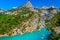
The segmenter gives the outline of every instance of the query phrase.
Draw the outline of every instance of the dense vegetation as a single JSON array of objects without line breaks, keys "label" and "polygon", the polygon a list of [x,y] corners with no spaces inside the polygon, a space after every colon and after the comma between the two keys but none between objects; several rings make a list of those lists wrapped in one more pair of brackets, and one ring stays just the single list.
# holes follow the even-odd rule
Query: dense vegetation
[{"label": "dense vegetation", "polygon": [[56,14],[51,20],[51,24],[53,27],[60,26],[60,13]]},{"label": "dense vegetation", "polygon": [[[13,15],[3,14],[0,13],[0,34],[10,33],[9,32],[13,30],[11,29],[18,27],[17,25],[21,24],[22,22],[31,18],[34,13],[34,12],[28,10],[30,9],[23,8],[25,9],[21,8],[19,8],[25,11],[19,12],[18,11],[17,15]],[[17,10],[16,9],[10,10],[8,11],[12,12],[10,11],[15,12],[12,10],[16,10],[15,11]],[[28,14],[30,15],[27,16],[23,16],[27,14]],[[19,27],[20,27],[20,26],[19,25]]]},{"label": "dense vegetation", "polygon": [[57,34],[55,30],[56,27],[60,27],[60,12],[58,13],[50,20],[46,20],[47,25],[46,23],[48,29],[52,30],[53,33],[50,35],[50,40],[60,40],[60,34]]}]

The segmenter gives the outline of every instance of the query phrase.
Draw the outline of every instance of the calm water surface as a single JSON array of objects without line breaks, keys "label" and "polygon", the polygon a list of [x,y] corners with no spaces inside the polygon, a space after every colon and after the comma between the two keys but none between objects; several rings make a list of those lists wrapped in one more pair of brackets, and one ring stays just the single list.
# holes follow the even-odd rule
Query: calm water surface
[{"label": "calm water surface", "polygon": [[32,32],[26,33],[22,35],[11,36],[5,37],[0,37],[0,40],[48,40],[48,37],[51,33],[51,31],[49,31],[45,28],[41,28],[43,29]]}]

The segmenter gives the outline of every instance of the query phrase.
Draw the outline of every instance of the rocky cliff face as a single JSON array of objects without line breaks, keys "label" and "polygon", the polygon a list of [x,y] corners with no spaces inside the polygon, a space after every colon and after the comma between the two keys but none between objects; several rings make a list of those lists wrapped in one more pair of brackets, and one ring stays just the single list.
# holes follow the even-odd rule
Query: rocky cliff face
[{"label": "rocky cliff face", "polygon": [[[17,35],[15,33],[21,34],[27,32],[31,32],[35,30],[39,30],[40,28],[39,21],[40,23],[40,17],[38,13],[34,13],[32,14],[31,12],[32,16],[31,14],[30,18],[27,19],[29,20],[25,20],[21,22],[23,23],[18,24],[16,28],[14,29],[13,30],[13,35]],[[28,15],[30,14],[26,14]],[[27,17],[28,17],[28,16],[27,16]]]},{"label": "rocky cliff face", "polygon": [[[49,17],[47,16],[52,17],[48,15],[51,15],[49,14],[54,15],[51,11],[50,13],[50,9],[52,12],[51,8],[48,8],[44,9],[46,8],[41,9],[37,8],[34,8],[30,2],[29,0],[27,3],[20,7],[15,8],[10,10],[8,10],[4,12],[1,12],[5,14],[0,14],[0,28],[1,26],[0,31],[0,36],[7,36],[11,35],[22,34],[27,32],[31,32],[35,30],[39,30],[40,28],[45,27],[45,21],[46,19],[45,18]],[[54,9],[56,12],[55,8]],[[53,8],[52,7],[52,9],[53,9]]]},{"label": "rocky cliff face", "polygon": [[[35,30],[39,30],[40,28],[40,12],[36,12],[29,9],[33,8],[33,10],[35,10],[32,6],[30,2],[27,2],[26,6],[27,4],[28,6],[29,7],[22,6],[24,7],[20,7],[6,11],[5,14],[0,14],[4,16],[3,19],[1,16],[1,20],[2,20],[4,21],[0,21],[0,24],[3,24],[1,25],[0,26],[1,27],[0,30],[0,36],[7,36],[11,35],[22,34],[27,32],[31,32]],[[38,11],[38,10],[37,9],[37,11]],[[3,22],[4,23],[2,23],[2,22]],[[3,27],[2,28],[2,26],[3,26]]]}]

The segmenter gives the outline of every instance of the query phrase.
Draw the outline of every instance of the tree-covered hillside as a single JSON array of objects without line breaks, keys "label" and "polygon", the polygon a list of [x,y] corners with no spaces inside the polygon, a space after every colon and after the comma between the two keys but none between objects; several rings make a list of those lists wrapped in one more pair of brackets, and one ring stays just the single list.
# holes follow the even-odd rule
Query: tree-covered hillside
[{"label": "tree-covered hillside", "polygon": [[[21,7],[23,8],[17,9],[8,10],[8,12],[13,12],[17,10],[18,11],[18,10],[22,10],[22,12],[18,12],[17,11],[17,15],[13,15],[5,14],[0,13],[0,34],[6,34],[6,33],[10,35],[11,33],[12,35],[12,30],[15,28],[20,28],[23,33],[24,31],[27,26],[25,27],[21,26],[25,24],[22,22],[26,22],[30,20],[31,18],[31,21],[35,19],[35,17],[38,16],[37,18],[39,18],[40,15],[37,13],[31,11],[27,8]],[[22,25],[22,23],[23,23],[23,24]],[[31,25],[30,24],[30,26],[31,26]],[[39,29],[39,28],[38,27],[38,29]],[[35,16],[35,15],[36,15],[36,16]]]},{"label": "tree-covered hillside", "polygon": [[[49,26],[48,29],[52,30],[53,33],[50,35],[50,38],[51,40],[60,40],[60,33],[59,32],[60,29],[59,28],[60,28],[60,12],[55,15],[53,18],[49,20],[49,22],[48,22],[49,24],[48,25]],[[58,29],[57,28],[58,28]],[[57,31],[56,31],[57,30]]]}]

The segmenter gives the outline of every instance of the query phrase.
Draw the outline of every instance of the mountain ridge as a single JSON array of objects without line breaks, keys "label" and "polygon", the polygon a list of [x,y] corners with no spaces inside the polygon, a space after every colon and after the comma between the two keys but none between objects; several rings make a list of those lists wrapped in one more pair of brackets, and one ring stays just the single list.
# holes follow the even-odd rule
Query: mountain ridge
[{"label": "mountain ridge", "polygon": [[[25,6],[25,5],[22,5],[21,7],[14,8],[10,10],[7,10],[8,11],[0,12],[0,18],[1,20],[0,20],[0,26],[1,28],[0,28],[0,33],[2,36],[16,35],[16,34],[22,34],[26,32],[31,32],[35,30],[39,30],[40,28],[44,28],[46,25],[45,25],[45,20],[49,20],[52,19],[54,17],[54,15],[56,15],[59,12],[60,12],[60,10],[58,8],[57,9],[53,7],[47,8],[44,7],[41,9],[40,8],[35,8],[33,7],[32,6],[30,7],[31,4],[30,2],[27,2],[27,4],[29,4],[27,5],[28,7]],[[29,5],[29,6],[28,5]]]}]

